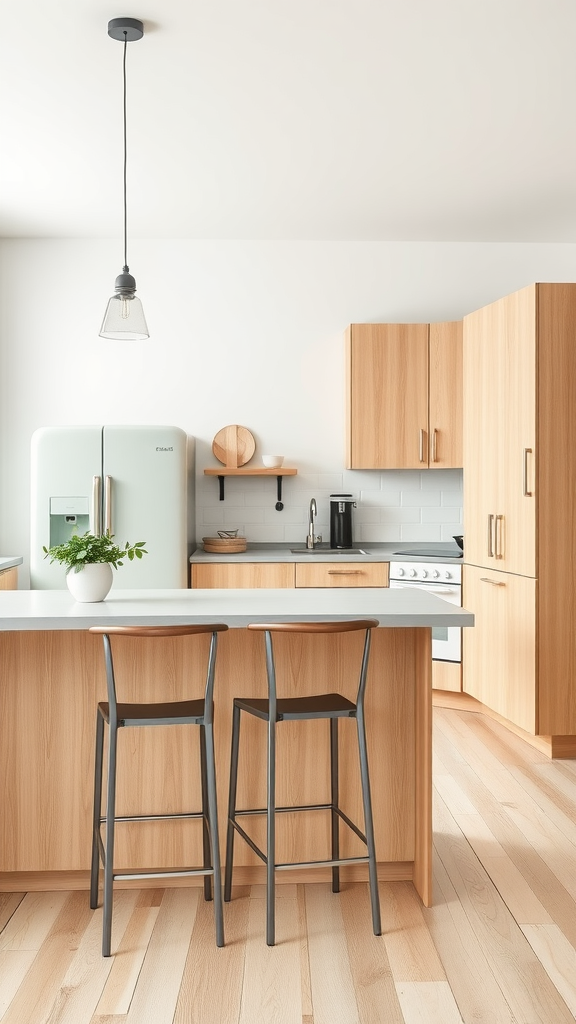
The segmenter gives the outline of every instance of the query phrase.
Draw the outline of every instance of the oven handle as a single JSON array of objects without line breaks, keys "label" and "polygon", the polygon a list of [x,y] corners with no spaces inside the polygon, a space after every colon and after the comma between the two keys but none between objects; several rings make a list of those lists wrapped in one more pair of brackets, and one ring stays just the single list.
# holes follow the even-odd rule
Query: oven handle
[{"label": "oven handle", "polygon": [[431,585],[424,582],[416,581],[399,581],[392,579],[390,582],[390,588],[407,588],[420,587],[424,588],[430,593],[434,593],[439,595],[454,594],[458,594],[461,588],[457,586],[452,587],[447,585],[437,586]]}]

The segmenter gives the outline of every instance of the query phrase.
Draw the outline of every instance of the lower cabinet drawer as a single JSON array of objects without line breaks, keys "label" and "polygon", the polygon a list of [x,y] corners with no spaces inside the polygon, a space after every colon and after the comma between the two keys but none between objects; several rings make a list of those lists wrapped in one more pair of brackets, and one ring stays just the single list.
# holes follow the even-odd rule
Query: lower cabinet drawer
[{"label": "lower cabinet drawer", "polygon": [[348,563],[336,562],[324,563],[312,562],[314,563],[296,564],[296,588],[317,587],[345,588],[358,587],[387,587],[389,583],[389,564],[381,562],[377,563]]},{"label": "lower cabinet drawer", "polygon": [[294,588],[294,571],[295,567],[293,563],[244,563],[235,564],[225,563],[216,563],[212,565],[200,564],[191,564],[191,587],[200,589],[243,588],[269,589],[284,588]]}]

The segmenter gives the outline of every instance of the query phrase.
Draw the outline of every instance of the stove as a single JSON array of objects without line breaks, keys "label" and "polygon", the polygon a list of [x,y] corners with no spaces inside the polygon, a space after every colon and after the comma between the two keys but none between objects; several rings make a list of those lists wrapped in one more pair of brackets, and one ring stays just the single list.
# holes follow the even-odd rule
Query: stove
[{"label": "stove", "polygon": [[[399,553],[406,556],[425,551],[434,557],[434,561],[422,562],[397,560],[390,561],[390,574],[389,585],[391,589],[415,588],[438,596],[450,603],[460,607],[462,603],[461,598],[461,587],[462,565],[452,562],[442,562],[442,555],[438,555],[438,547],[433,553],[430,547],[422,547],[417,551]],[[461,627],[433,627],[432,632],[432,659],[441,661],[461,663]],[[449,558],[454,557],[451,549]]]},{"label": "stove", "polygon": [[393,555],[401,557],[403,556],[430,557],[440,560],[444,558],[463,558],[463,551],[455,545],[449,545],[443,546],[437,544],[435,545],[423,545],[414,547],[413,549],[393,552]]}]

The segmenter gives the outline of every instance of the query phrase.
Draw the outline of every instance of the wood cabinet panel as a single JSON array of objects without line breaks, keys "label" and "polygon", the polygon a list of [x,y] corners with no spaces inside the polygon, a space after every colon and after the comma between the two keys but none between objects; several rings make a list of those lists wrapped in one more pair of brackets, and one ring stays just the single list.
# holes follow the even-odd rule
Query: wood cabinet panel
[{"label": "wood cabinet panel", "polygon": [[[80,631],[0,633],[0,772],[6,796],[0,840],[0,872],[79,871],[89,871],[96,701],[106,699],[102,639]],[[401,628],[374,630],[366,702],[366,717],[378,860],[384,873],[390,861],[401,878],[411,878],[412,862],[425,861],[430,810],[430,630]],[[165,728],[121,730],[118,754],[118,813],[161,813],[199,805],[198,764],[198,729]],[[221,843],[225,836],[232,700],[239,693],[267,695],[263,636],[238,628],[219,635],[215,695],[215,737]],[[158,676],[169,679],[172,699],[181,699],[202,688],[207,647],[193,642],[177,653],[169,640],[155,639],[144,653],[140,640],[126,645],[116,664],[124,700],[154,699]],[[301,672],[322,691],[336,688],[355,698],[360,634],[346,634],[313,644],[310,637],[277,637],[277,677],[281,693],[295,692]],[[324,721],[279,727],[278,801],[287,803],[323,801],[329,792],[329,731]],[[198,823],[160,821],[141,825],[126,823],[117,829],[117,867],[167,866],[202,861],[202,836]],[[252,807],[265,798],[266,760],[265,728],[255,719],[242,724],[240,771],[241,797]],[[292,861],[295,841],[302,859],[321,859],[329,847],[329,817],[313,814],[296,829],[291,815],[281,815],[281,855]],[[355,722],[341,722],[342,795],[347,813],[362,822]],[[236,843],[236,863],[257,872],[260,862],[244,843]],[[347,830],[343,830],[342,848],[350,849]],[[327,879],[329,872],[314,872],[314,880]]]},{"label": "wood cabinet panel", "polygon": [[14,590],[18,589],[18,568],[13,567],[0,572],[0,590]]},{"label": "wood cabinet panel", "polygon": [[462,321],[440,323],[430,323],[429,331],[429,468],[447,468],[462,467],[463,461],[462,426],[463,422],[462,403]]},{"label": "wood cabinet panel", "polygon": [[464,566],[463,605],[475,614],[475,628],[463,630],[464,691],[528,732],[536,733],[536,579],[470,566]]},{"label": "wood cabinet panel", "polygon": [[389,583],[389,563],[349,563],[335,562],[327,563],[312,562],[296,564],[296,586],[301,588],[312,587],[334,588],[341,587],[387,587]]},{"label": "wood cabinet panel", "polygon": [[428,458],[427,440],[428,422],[428,324],[353,324],[349,329],[347,342],[349,395],[348,400],[348,468],[421,468]]},{"label": "wood cabinet panel", "polygon": [[355,324],[350,326],[346,334],[347,388],[347,468],[446,468],[462,466],[462,322],[448,322],[435,324]]},{"label": "wood cabinet panel", "polygon": [[233,589],[240,588],[272,589],[281,588],[292,588],[295,584],[295,567],[293,563],[241,563],[191,564],[191,587],[200,589],[227,588]]}]

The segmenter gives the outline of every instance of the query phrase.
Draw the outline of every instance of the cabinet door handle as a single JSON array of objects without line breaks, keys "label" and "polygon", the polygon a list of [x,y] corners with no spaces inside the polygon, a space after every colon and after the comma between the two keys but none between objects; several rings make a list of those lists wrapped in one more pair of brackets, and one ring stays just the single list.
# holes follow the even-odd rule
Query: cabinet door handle
[{"label": "cabinet door handle", "polygon": [[419,460],[421,463],[425,461],[424,454],[424,446],[425,432],[424,428],[420,428],[419,437]]},{"label": "cabinet door handle", "polygon": [[503,537],[503,531],[504,515],[495,515],[495,557],[498,559],[503,559],[504,555],[502,539]]},{"label": "cabinet door handle", "polygon": [[503,587],[507,585],[504,582],[498,581],[483,577],[479,579],[482,582],[488,583],[494,586]]},{"label": "cabinet door handle", "polygon": [[363,574],[361,570],[328,570],[328,575],[361,575]]},{"label": "cabinet door handle", "polygon": [[488,557],[494,557],[494,515],[490,514],[488,516]]},{"label": "cabinet door handle", "polygon": [[436,463],[437,459],[437,436],[438,432],[435,427],[432,432],[431,443],[431,461]]},{"label": "cabinet door handle", "polygon": [[525,448],[523,452],[523,496],[528,497],[533,496],[533,492],[528,490],[528,455],[532,453],[532,448]]}]

